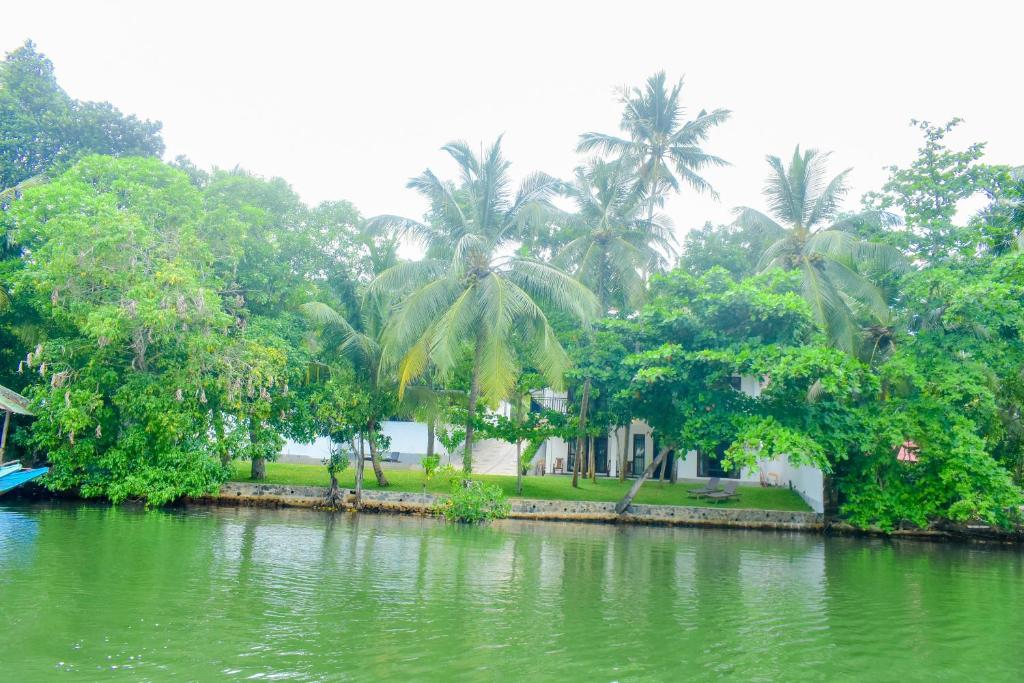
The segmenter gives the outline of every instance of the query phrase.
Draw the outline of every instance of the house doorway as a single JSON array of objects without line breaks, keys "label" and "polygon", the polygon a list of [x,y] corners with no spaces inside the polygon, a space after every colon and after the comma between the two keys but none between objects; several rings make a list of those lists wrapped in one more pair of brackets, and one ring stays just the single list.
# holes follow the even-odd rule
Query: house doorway
[{"label": "house doorway", "polygon": [[[594,437],[595,474],[608,475],[609,471],[608,450],[608,439],[604,437]],[[574,472],[575,467],[577,442],[574,438],[568,442],[567,463],[566,473]],[[580,471],[584,474],[588,473],[589,439],[585,439],[583,446],[583,458],[580,464]]]}]

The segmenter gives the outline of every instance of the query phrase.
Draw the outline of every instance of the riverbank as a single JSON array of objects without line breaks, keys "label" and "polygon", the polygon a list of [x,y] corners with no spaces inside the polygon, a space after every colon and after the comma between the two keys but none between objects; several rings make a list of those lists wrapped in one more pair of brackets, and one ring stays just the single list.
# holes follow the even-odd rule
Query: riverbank
[{"label": "riverbank", "polygon": [[[632,485],[632,481],[620,482],[616,479],[600,477],[596,482],[581,477],[578,487],[572,487],[570,475],[527,476],[523,478],[522,496],[516,496],[516,477],[503,475],[472,475],[471,479],[499,486],[506,496],[542,500],[614,503],[621,499]],[[329,487],[329,478],[325,467],[286,463],[267,463],[265,480],[256,483],[251,479],[249,462],[240,461],[233,464],[232,482],[292,486]],[[740,486],[738,498],[715,504],[722,509],[748,509],[803,512],[812,512],[797,492],[782,487],[768,488],[753,485]],[[694,507],[708,505],[690,496],[691,490],[705,486],[704,482],[660,482],[653,479],[642,487],[634,502],[640,504]],[[426,482],[423,471],[386,469],[389,492],[447,494],[451,487],[451,479],[437,476]],[[340,488],[354,489],[354,475],[351,467],[339,475]],[[364,481],[364,490],[381,490],[368,466]]]},{"label": "riverbank", "polygon": [[[522,497],[515,496],[515,477],[496,475],[473,475],[473,479],[501,486],[512,504],[511,518],[586,522],[797,530],[821,534],[936,541],[974,542],[1024,545],[1024,529],[1009,530],[982,524],[938,522],[927,528],[892,529],[862,528],[812,512],[796,492],[783,488],[741,487],[739,499],[711,506],[699,499],[688,497],[689,491],[704,484],[681,482],[674,484],[652,481],[644,485],[630,509],[622,516],[614,513],[614,505],[632,483],[609,479],[581,480],[579,489],[571,487],[571,476],[525,477]],[[266,481],[257,484],[248,479],[248,463],[236,463],[233,480],[223,487],[219,496],[208,497],[205,502],[234,505],[321,507],[327,492],[328,477],[323,467],[268,462]],[[388,470],[389,488],[379,489],[371,471],[364,482],[364,510],[425,515],[449,491],[449,481],[435,479],[424,486],[422,471]],[[353,483],[350,475],[339,477],[343,493],[351,500]]]},{"label": "riverbank", "polygon": [[[634,504],[622,515],[615,514],[615,502],[555,500],[548,499],[510,498],[510,519],[685,526],[698,526],[821,532],[824,527],[824,516],[810,511],[777,510],[645,504]],[[273,507],[277,506],[310,508],[323,507],[328,487],[230,482],[223,486],[218,494],[191,500],[210,504]],[[362,507],[364,511],[422,515],[430,515],[444,496],[432,493],[370,489],[363,492]],[[354,506],[354,490],[342,489],[343,508],[350,509]]]}]

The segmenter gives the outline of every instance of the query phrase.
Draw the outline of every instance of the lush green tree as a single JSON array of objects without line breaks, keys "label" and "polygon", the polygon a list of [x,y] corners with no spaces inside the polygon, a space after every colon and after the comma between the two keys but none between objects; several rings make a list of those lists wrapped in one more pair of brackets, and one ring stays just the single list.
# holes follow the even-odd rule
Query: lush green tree
[{"label": "lush green tree", "polygon": [[1008,169],[982,163],[986,143],[973,143],[963,150],[951,150],[944,140],[963,120],[955,118],[944,124],[935,125],[927,121],[912,120],[910,124],[920,129],[924,137],[924,144],[918,151],[918,157],[906,168],[889,166],[890,176],[880,192],[869,192],[863,199],[865,206],[873,210],[899,210],[904,216],[904,230],[887,231],[880,225],[868,226],[868,238],[883,238],[905,250],[915,259],[930,263],[973,255],[979,245],[979,232],[956,222],[956,216],[962,201],[979,194],[992,197]]},{"label": "lush green tree", "polygon": [[83,102],[70,98],[57,83],[52,63],[29,42],[8,54],[0,67],[0,188],[8,188],[32,177],[46,173],[55,165],[66,165],[81,155],[93,153],[123,156],[159,156],[165,148],[159,134],[162,124],[124,115],[108,103]]},{"label": "lush green tree", "polygon": [[[421,239],[429,255],[420,261],[399,263],[380,274],[370,288],[375,296],[402,297],[396,304],[384,338],[385,355],[396,362],[400,394],[431,365],[445,378],[466,352],[473,356],[467,413],[474,415],[480,395],[493,406],[510,394],[521,366],[514,352],[515,339],[523,339],[532,361],[553,386],[561,386],[569,361],[544,311],[557,309],[583,322],[591,318],[596,307],[593,294],[574,279],[554,266],[508,252],[519,234],[547,214],[549,200],[559,184],[541,173],[528,176],[515,193],[510,192],[509,163],[501,156],[500,139],[480,156],[462,142],[450,143],[443,148],[461,169],[459,183],[441,181],[430,169],[408,183],[431,203],[428,223],[390,216],[380,217],[373,222],[378,230],[391,230]],[[466,474],[472,471],[473,420],[468,421],[463,464]]]},{"label": "lush green tree", "polygon": [[686,112],[681,100],[683,80],[670,87],[664,72],[658,72],[649,78],[643,88],[622,89],[620,95],[623,111],[620,127],[626,137],[594,132],[582,134],[576,151],[583,152],[597,151],[617,157],[634,159],[638,165],[637,185],[649,198],[651,207],[662,202],[666,191],[680,191],[681,181],[701,193],[715,194],[712,186],[701,174],[705,169],[727,165],[724,160],[701,149],[711,130],[727,120],[731,112],[722,108],[709,112],[702,110],[692,120],[684,120]]},{"label": "lush green tree", "polygon": [[889,323],[888,303],[882,289],[867,276],[867,272],[886,272],[904,267],[899,252],[891,246],[860,240],[850,228],[866,224],[882,225],[892,223],[895,217],[883,211],[871,210],[852,215],[839,216],[839,208],[847,190],[846,179],[849,169],[828,180],[826,174],[827,153],[810,150],[802,152],[798,145],[787,168],[775,155],[766,157],[772,170],[763,192],[768,202],[769,214],[747,207],[737,208],[737,224],[744,229],[769,236],[772,240],[761,255],[758,266],[761,271],[778,268],[800,272],[802,282],[802,292],[816,320],[840,348],[853,352],[857,345],[856,308],[882,324]]},{"label": "lush green tree", "polygon": [[759,257],[774,240],[762,231],[751,229],[738,224],[716,225],[706,223],[701,228],[689,230],[684,237],[679,263],[680,267],[695,276],[699,276],[717,267],[726,269],[734,278],[740,279],[754,275],[758,272]]},{"label": "lush green tree", "polygon": [[48,485],[57,489],[77,488],[85,495],[122,499],[139,496],[154,504],[211,490],[225,477],[227,461],[238,456],[261,462],[276,455],[295,422],[293,393],[289,390],[309,362],[300,345],[304,329],[300,319],[252,314],[221,275],[216,253],[235,223],[213,230],[204,194],[181,172],[152,159],[88,156],[51,182],[29,190],[2,217],[6,235],[29,255],[12,274],[16,296],[37,315],[41,329],[39,346],[21,364],[20,371],[33,373],[27,391],[44,409],[25,435],[26,445],[47,455],[53,467]]},{"label": "lush green tree", "polygon": [[85,496],[104,495],[114,500],[142,496],[155,503],[210,490],[222,479],[220,461],[212,452],[204,410],[209,385],[222,381],[211,336],[220,336],[232,321],[219,304],[216,281],[204,277],[210,258],[196,232],[202,200],[184,176],[154,161],[89,157],[50,184],[30,190],[5,216],[9,236],[34,255],[16,275],[15,290],[45,316],[50,329],[48,338],[28,356],[21,369],[38,373],[29,393],[42,407],[29,435],[30,446],[46,451],[53,466],[47,484],[56,489],[78,487]]},{"label": "lush green tree", "polygon": [[[922,315],[917,329],[898,338],[894,353],[873,367],[826,344],[801,296],[801,275],[777,270],[737,283],[717,269],[698,279],[678,271],[657,279],[652,299],[627,333],[636,351],[625,359],[634,376],[621,392],[632,414],[650,423],[663,447],[647,472],[648,476],[671,448],[697,448],[711,453],[726,443],[726,463],[756,469],[762,461],[784,456],[795,464],[811,464],[833,475],[843,516],[858,526],[924,525],[943,520],[1009,524],[1019,517],[1020,491],[1010,475],[1020,456],[1021,335],[1019,254],[1002,260],[998,273],[984,274],[968,284],[963,274],[930,269],[910,278],[908,293],[929,315]],[[739,376],[761,377],[761,393],[753,398],[733,389],[729,379]],[[917,445],[917,463],[897,460],[898,449],[909,440]]]}]

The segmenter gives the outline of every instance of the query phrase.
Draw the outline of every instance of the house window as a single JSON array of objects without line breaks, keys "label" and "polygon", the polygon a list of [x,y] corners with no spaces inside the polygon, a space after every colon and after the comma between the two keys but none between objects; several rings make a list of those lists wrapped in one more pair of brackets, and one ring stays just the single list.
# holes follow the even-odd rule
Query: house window
[{"label": "house window", "polygon": [[742,381],[740,376],[735,375],[728,378],[729,383],[730,387],[737,391],[742,391]]},{"label": "house window", "polygon": [[640,476],[646,468],[646,435],[642,434],[636,434],[633,438],[632,474],[635,476]]},{"label": "house window", "polygon": [[713,453],[699,452],[698,465],[698,477],[710,477],[729,478],[736,479],[740,478],[740,468],[736,467],[726,470],[723,466],[721,461],[724,456],[725,451],[728,447],[729,443],[722,443],[717,447]]}]

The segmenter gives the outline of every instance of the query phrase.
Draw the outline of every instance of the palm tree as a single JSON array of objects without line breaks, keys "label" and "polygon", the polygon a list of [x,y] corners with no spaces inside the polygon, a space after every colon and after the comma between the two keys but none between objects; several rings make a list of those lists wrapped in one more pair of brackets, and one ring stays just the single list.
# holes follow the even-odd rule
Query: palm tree
[{"label": "palm tree", "polygon": [[620,100],[624,107],[620,127],[627,137],[591,132],[582,134],[576,151],[587,152],[594,150],[613,156],[635,158],[638,164],[638,185],[649,197],[652,213],[654,204],[662,204],[665,190],[680,191],[680,180],[701,193],[716,194],[710,184],[700,174],[704,169],[728,165],[723,159],[705,152],[701,147],[711,129],[726,121],[731,114],[729,110],[719,109],[709,112],[701,110],[696,118],[684,122],[685,110],[680,101],[683,84],[682,79],[669,89],[666,80],[666,75],[663,71],[649,77],[644,88],[621,89]]},{"label": "palm tree", "polygon": [[623,312],[635,310],[641,305],[645,295],[644,275],[664,265],[666,258],[675,255],[676,244],[670,219],[657,215],[647,217],[643,194],[635,188],[635,164],[628,158],[609,162],[598,159],[576,169],[574,183],[567,185],[562,192],[576,204],[576,213],[567,217],[565,223],[570,233],[579,235],[559,249],[555,262],[567,270],[596,294],[602,316],[613,309]]},{"label": "palm tree", "polygon": [[500,139],[478,156],[463,142],[453,142],[441,148],[459,164],[459,184],[442,181],[429,169],[407,184],[426,198],[431,206],[426,223],[394,216],[382,216],[371,221],[378,230],[388,230],[419,239],[427,249],[424,260],[400,263],[383,272],[371,284],[370,291],[385,296],[408,292],[395,306],[384,337],[385,355],[396,364],[400,394],[431,365],[446,378],[465,352],[473,355],[463,462],[466,474],[472,471],[473,420],[480,395],[493,406],[510,394],[520,368],[514,351],[516,338],[530,351],[530,360],[554,387],[561,386],[569,360],[548,320],[545,309],[560,311],[584,323],[595,315],[595,298],[587,288],[553,265],[513,254],[514,241],[537,221],[546,220],[550,210],[549,200],[560,184],[544,174],[529,175],[514,194],[510,191],[509,164],[501,155]]},{"label": "palm tree", "polygon": [[[371,396],[373,405],[380,409],[374,411],[359,429],[360,445],[364,440],[369,446],[372,466],[379,486],[384,488],[389,484],[380,462],[377,444],[377,437],[381,421],[386,418],[395,402],[393,398],[396,389],[381,370],[382,349],[380,339],[384,326],[384,312],[378,302],[366,297],[360,299],[361,305],[353,323],[326,302],[309,302],[300,306],[301,311],[310,319],[322,327],[321,340],[328,353],[347,359],[351,363],[363,385]],[[363,460],[360,452],[356,457],[356,499],[360,498],[362,484]]]},{"label": "palm tree", "polygon": [[810,306],[815,319],[839,348],[852,352],[858,346],[854,312],[863,312],[876,322],[888,324],[889,310],[883,291],[866,276],[866,272],[884,273],[905,268],[905,263],[899,251],[890,246],[862,240],[848,230],[868,224],[883,226],[895,224],[896,217],[883,211],[867,211],[839,216],[839,206],[847,191],[846,179],[849,169],[827,181],[826,162],[829,154],[810,149],[802,153],[798,145],[787,169],[778,157],[768,155],[767,160],[772,169],[763,192],[768,201],[769,215],[748,207],[736,208],[738,225],[774,238],[762,254],[757,268],[761,271],[776,268],[799,270],[802,276],[802,294]]}]

